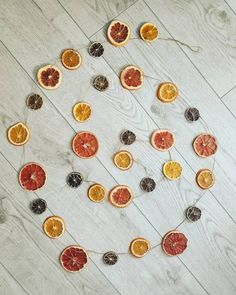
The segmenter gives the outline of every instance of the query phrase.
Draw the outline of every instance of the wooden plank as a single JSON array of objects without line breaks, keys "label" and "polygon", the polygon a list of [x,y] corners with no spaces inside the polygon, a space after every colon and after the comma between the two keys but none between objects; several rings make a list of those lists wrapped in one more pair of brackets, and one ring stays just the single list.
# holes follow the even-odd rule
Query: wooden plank
[{"label": "wooden plank", "polygon": [[225,0],[225,1],[230,7],[234,12],[236,15],[236,2],[233,0]]},{"label": "wooden plank", "polygon": [[191,51],[185,47],[181,48],[217,93],[221,96],[234,86],[236,81],[235,36],[235,31],[236,15],[228,6],[224,0],[209,0],[191,1],[187,2],[183,0],[179,1],[163,0],[156,1],[152,0],[147,0],[146,2],[156,14],[165,27],[174,38],[182,41],[191,45],[197,45],[202,47],[201,53],[196,53]]},{"label": "wooden plank", "polygon": [[[47,169],[49,178],[47,190],[43,190],[38,194],[47,200],[49,208],[53,208],[55,213],[62,216],[68,223],[68,229],[79,242],[89,248],[105,251],[111,249],[127,252],[129,243],[134,237],[146,234],[149,240],[154,244],[160,242],[160,237],[135,207],[131,206],[126,210],[113,209],[107,202],[102,206],[96,206],[83,197],[86,195],[86,187],[81,188],[78,195],[77,191],[72,191],[64,185],[65,177],[71,168],[68,162],[71,156],[69,144],[73,131],[65,124],[44,95],[45,107],[34,115],[29,113],[28,122],[32,129],[32,137],[25,154],[26,158],[22,159],[22,149],[18,154],[14,148],[8,144],[4,135],[6,129],[10,124],[13,114],[10,116],[9,112],[14,110],[14,118],[18,120],[24,120],[24,99],[31,89],[29,80],[26,75],[15,62],[11,61],[6,51],[2,47],[2,71],[5,77],[2,96],[6,98],[3,102],[2,109],[6,111],[2,116],[6,118],[2,131],[3,140],[1,149],[7,156],[14,167],[18,168],[22,163],[33,159],[43,163]],[[162,263],[162,267],[154,263],[152,255],[147,262],[142,261],[136,266],[136,260],[126,257],[122,264],[118,264],[118,272],[111,274],[109,269],[105,268],[104,272],[124,295],[131,290],[135,292],[146,292],[152,286],[157,286],[156,275],[161,279],[160,287],[167,289],[169,285],[164,283],[166,278],[163,268],[173,270],[167,274],[172,277],[176,272],[180,272],[183,279],[178,285],[185,295],[191,292],[188,286],[193,285],[203,295],[204,291],[183,266],[177,261],[172,261],[173,266],[167,261]],[[99,164],[94,160],[84,162],[76,159],[74,164],[85,176],[102,182],[106,181],[108,188],[114,186],[114,180],[106,174]],[[150,276],[148,283],[144,285],[133,272],[134,266],[143,277]],[[104,268],[101,262],[101,254],[96,257],[100,269]],[[8,100],[17,96],[23,99],[14,101]],[[18,81],[13,89],[11,85],[12,81]],[[126,276],[126,268],[130,269],[130,276]],[[153,265],[151,272],[148,266],[150,261]],[[90,220],[94,220],[95,215],[97,220],[92,225]],[[79,209],[79,230],[78,227],[78,207]],[[3,71],[7,68],[12,70]],[[61,101],[63,96],[59,96]],[[113,249],[116,244],[117,249]],[[120,245],[125,245],[122,249]],[[123,284],[119,285],[122,280]],[[58,141],[58,133],[60,136]]]},{"label": "wooden plank", "polygon": [[236,102],[235,104],[236,96],[236,87],[234,88],[222,98],[223,101],[229,109],[233,114],[235,117],[236,115]]},{"label": "wooden plank", "polygon": [[78,0],[80,1],[74,0],[70,1],[60,0],[61,5],[71,14],[76,10],[77,12],[74,19],[79,26],[86,35],[87,36],[91,36],[103,27],[109,21],[114,18],[136,2],[135,0],[115,0],[111,1],[101,0],[97,0],[91,1],[87,0],[83,1],[84,0]]},{"label": "wooden plank", "polygon": [[[154,80],[146,77],[145,82],[145,87],[137,91],[132,92],[133,96],[145,110],[155,123],[157,128],[167,128],[175,132],[177,140],[176,143],[176,151],[182,155],[182,161],[185,161],[195,173],[200,169],[204,167],[211,167],[213,159],[200,159],[194,152],[192,148],[192,140],[199,134],[207,131],[205,123],[201,120],[192,124],[185,121],[184,112],[187,106],[194,106],[199,109],[202,117],[207,123],[211,133],[215,134],[220,143],[219,150],[216,157],[215,174],[218,180],[211,190],[214,195],[235,220],[236,214],[236,210],[234,205],[234,197],[232,192],[236,192],[236,185],[234,177],[227,171],[234,171],[236,167],[235,159],[236,155],[234,147],[236,143],[236,136],[234,130],[236,126],[236,122],[233,116],[223,104],[194,67],[181,51],[176,44],[165,41],[156,42],[150,45],[140,40],[131,41],[125,48],[118,48],[106,43],[104,58],[118,75],[123,68],[129,64],[136,64],[143,70],[145,74],[157,78]],[[133,33],[133,37],[137,37],[136,31],[145,18],[157,24],[163,37],[168,39],[169,35],[151,11],[147,9],[144,3],[140,2],[133,6],[120,16],[122,20],[128,22]],[[158,84],[164,81],[174,81],[178,86],[180,90],[180,95],[178,100],[171,104],[164,104],[157,100],[156,95],[156,91]],[[105,38],[105,31],[93,37],[93,39],[102,40]],[[227,121],[227,129],[218,126],[224,126]],[[227,150],[225,147],[224,142],[227,142]]]},{"label": "wooden plank", "polygon": [[28,210],[29,201],[33,197],[28,193],[24,192],[17,183],[17,174],[4,157],[0,154],[0,165],[5,168],[0,170],[1,181],[0,186],[0,194],[2,199],[0,210],[1,216],[5,215],[5,219],[1,218],[0,231],[1,252],[0,255],[1,265],[9,272],[8,281],[13,279],[20,284],[23,291],[28,294],[43,294],[48,293],[56,295],[60,287],[60,292],[74,294],[104,294],[104,290],[108,290],[106,294],[119,294],[110,284],[92,262],[88,268],[83,271],[79,277],[73,276],[63,270],[59,264],[58,259],[60,252],[69,244],[74,244],[77,242],[67,233],[59,240],[52,241],[43,234],[42,229],[42,223],[45,218],[53,213],[48,210],[43,216],[36,216]]}]

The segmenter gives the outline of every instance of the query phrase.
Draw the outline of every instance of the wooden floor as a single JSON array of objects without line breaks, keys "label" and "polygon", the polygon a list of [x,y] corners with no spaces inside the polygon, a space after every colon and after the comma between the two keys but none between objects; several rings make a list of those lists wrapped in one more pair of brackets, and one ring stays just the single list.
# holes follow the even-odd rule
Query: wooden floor
[{"label": "wooden floor", "polygon": [[[0,125],[0,250],[0,295],[77,294],[123,294],[127,295],[218,294],[231,295],[236,294],[236,113],[236,0],[92,0],[21,0],[0,0]],[[200,168],[211,167],[212,160],[199,159],[194,153],[191,144],[194,137],[207,130],[201,120],[190,125],[183,116],[187,105],[197,107],[212,132],[218,139],[220,146],[216,158],[215,167],[216,183],[201,199],[197,206],[202,210],[202,219],[195,223],[184,222],[179,227],[189,239],[189,248],[180,257],[167,257],[158,246],[142,259],[136,259],[127,254],[120,255],[118,264],[111,267],[103,264],[102,255],[91,252],[89,265],[81,273],[69,274],[61,268],[58,257],[66,246],[79,243],[86,248],[101,252],[112,250],[119,252],[127,252],[131,240],[139,236],[147,238],[153,245],[159,244],[164,233],[174,228],[183,220],[185,211],[202,193],[195,183],[195,175]],[[149,173],[158,183],[156,191],[136,199],[127,209],[115,209],[107,201],[100,204],[92,203],[86,196],[88,183],[83,184],[79,189],[73,190],[66,186],[65,178],[72,169],[72,165],[87,178],[102,183],[109,189],[118,184],[128,184],[139,195],[139,180]],[[133,39],[127,46],[118,49],[105,42],[104,57],[96,59],[89,56],[86,46],[92,41],[104,41],[107,24],[114,18],[127,22],[130,26],[133,38],[138,37],[138,29],[143,22],[150,21],[158,26],[161,38],[174,38],[190,45],[201,46],[200,52],[195,52],[177,42],[160,40],[151,44]],[[172,182],[162,179],[161,168],[168,155],[156,151],[146,142],[154,129],[167,128],[174,131],[177,139],[172,158],[181,162],[184,168],[184,176],[180,181]],[[22,190],[17,181],[18,170],[29,160],[44,164],[48,174],[48,182],[45,188],[36,193],[29,193]],[[122,173],[112,164],[112,155],[119,147],[119,134],[124,129],[132,129],[141,140],[129,148],[136,160],[132,169]],[[101,147],[98,157],[88,160],[82,160],[74,156],[70,144],[75,132],[80,130],[90,130],[99,136]],[[47,91],[39,87],[36,81],[36,71],[42,64],[55,63],[64,71],[64,82],[56,91]],[[127,64],[135,64],[142,68],[145,74],[158,79],[145,78],[145,86],[137,91],[129,92],[119,85],[119,72]],[[32,137],[24,149],[11,146],[6,137],[7,128],[16,122],[26,120],[31,129]],[[42,233],[42,224],[46,217],[54,214],[64,217],[68,230],[59,240],[52,240]],[[82,48],[83,65],[78,71],[66,71],[57,59],[64,48]],[[173,81],[179,86],[180,96],[176,102],[166,106],[156,99],[156,88],[161,81]],[[93,107],[93,118],[82,125],[74,120],[71,113],[72,107],[79,100],[87,100]],[[26,109],[25,100],[30,92],[40,93],[45,101],[42,109],[34,112]],[[38,196],[44,198],[48,204],[48,210],[42,215],[34,215],[29,209],[29,202]],[[89,86],[93,78],[100,73],[107,76],[110,82],[110,89],[102,93]],[[146,172],[143,165],[150,168]]]}]

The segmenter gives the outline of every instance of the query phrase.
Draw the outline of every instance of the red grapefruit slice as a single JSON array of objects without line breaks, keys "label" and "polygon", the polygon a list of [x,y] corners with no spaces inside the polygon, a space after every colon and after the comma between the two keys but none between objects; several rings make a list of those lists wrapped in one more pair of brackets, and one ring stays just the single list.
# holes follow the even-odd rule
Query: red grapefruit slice
[{"label": "red grapefruit slice", "polygon": [[213,155],[216,153],[218,146],[216,138],[213,135],[205,133],[203,134],[201,134],[194,139],[193,146],[194,150],[198,156],[203,157],[208,157]]},{"label": "red grapefruit slice", "polygon": [[188,240],[184,234],[176,230],[175,230],[167,233],[164,237],[162,243],[162,247],[164,251],[167,255],[172,256],[178,255],[184,252],[184,251],[187,247],[187,244]]},{"label": "red grapefruit slice", "polygon": [[90,158],[96,156],[97,153],[99,148],[99,142],[96,136],[92,133],[88,131],[83,131],[76,134],[72,142],[72,148],[74,152],[78,157],[83,158]]},{"label": "red grapefruit slice", "polygon": [[130,29],[126,23],[119,21],[115,20],[110,23],[110,24],[107,31],[107,36],[110,43],[116,46],[124,46],[128,41],[130,37]]},{"label": "red grapefruit slice", "polygon": [[45,171],[39,164],[31,162],[32,163],[28,163],[20,170],[19,175],[19,182],[23,189],[30,191],[35,191],[40,188],[41,188],[45,185],[47,176]]},{"label": "red grapefruit slice", "polygon": [[62,81],[62,73],[58,67],[52,65],[48,65],[39,69],[37,74],[37,78],[40,85],[41,86],[46,89],[55,89],[59,87]]},{"label": "red grapefruit slice", "polygon": [[122,208],[128,206],[132,201],[133,197],[133,193],[129,187],[125,185],[120,185],[115,187],[110,191],[109,198],[110,203],[116,207]]},{"label": "red grapefruit slice", "polygon": [[168,130],[158,130],[154,132],[153,133],[151,137],[151,143],[154,148],[160,151],[167,151],[171,149],[175,144],[175,138],[174,133]]},{"label": "red grapefruit slice", "polygon": [[62,266],[66,271],[71,272],[77,272],[84,268],[85,266],[88,262],[88,255],[86,251],[82,247],[75,245],[74,246],[70,246],[64,249],[60,256],[60,262]]},{"label": "red grapefruit slice", "polygon": [[121,72],[120,79],[121,83],[123,87],[129,90],[135,90],[141,88],[143,84],[144,79],[143,78],[143,73],[141,69],[135,66],[128,66]]}]

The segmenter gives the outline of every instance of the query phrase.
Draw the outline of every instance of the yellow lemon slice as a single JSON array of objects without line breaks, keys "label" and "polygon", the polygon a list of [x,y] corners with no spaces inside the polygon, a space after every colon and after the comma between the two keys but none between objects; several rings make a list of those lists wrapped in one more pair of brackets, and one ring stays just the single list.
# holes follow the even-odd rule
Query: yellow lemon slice
[{"label": "yellow lemon slice", "polygon": [[175,180],[180,178],[182,174],[182,169],[183,171],[181,164],[177,162],[173,161],[167,161],[163,166],[163,173],[167,178],[171,180]]}]

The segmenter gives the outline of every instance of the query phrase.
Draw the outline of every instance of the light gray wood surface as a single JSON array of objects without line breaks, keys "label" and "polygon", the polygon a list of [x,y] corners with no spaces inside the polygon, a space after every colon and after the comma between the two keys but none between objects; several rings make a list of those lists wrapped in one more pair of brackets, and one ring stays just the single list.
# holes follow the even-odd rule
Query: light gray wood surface
[{"label": "light gray wood surface", "polygon": [[[1,119],[0,164],[0,190],[1,244],[0,263],[1,273],[0,286],[1,294],[150,294],[236,294],[236,246],[235,207],[236,181],[235,88],[236,84],[235,57],[235,14],[228,3],[219,0],[184,1],[84,1],[8,0],[0,0],[0,65],[1,73],[0,86],[1,92],[0,109]],[[191,146],[192,138],[207,130],[203,120],[189,125],[185,120],[183,114],[187,105],[197,106],[212,132],[218,138],[220,145],[215,164],[216,185],[202,197],[198,205],[202,211],[202,219],[194,224],[185,221],[179,228],[189,237],[189,249],[179,257],[167,257],[158,246],[142,259],[135,259],[128,254],[120,255],[119,263],[112,267],[105,266],[102,261],[102,255],[90,252],[90,264],[79,274],[66,273],[60,266],[58,258],[62,249],[68,245],[78,243],[89,249],[101,252],[111,250],[127,252],[131,240],[139,235],[145,237],[154,245],[158,244],[165,233],[183,221],[185,209],[204,193],[195,184],[195,174],[202,166],[211,168],[214,160],[200,159],[194,154]],[[107,202],[95,205],[85,196],[89,184],[85,183],[77,190],[70,190],[65,183],[65,178],[72,168],[81,172],[85,178],[104,184],[108,190],[117,184],[128,184],[138,196],[140,192],[138,181],[148,173],[159,183],[154,192],[136,199],[127,209],[116,209]],[[90,57],[85,47],[95,40],[104,41],[107,24],[114,17],[126,22],[130,25],[133,37],[137,37],[138,28],[144,21],[151,21],[157,25],[162,38],[174,37],[191,45],[202,46],[202,51],[195,53],[174,42],[160,40],[150,45],[138,40],[132,40],[126,47],[118,49],[106,43],[104,57],[97,59]],[[184,168],[184,177],[175,183],[162,179],[161,170],[163,162],[169,158],[168,154],[155,152],[148,143],[150,134],[157,128],[167,128],[174,131],[177,139],[176,147],[171,153],[172,158],[181,162]],[[30,160],[44,164],[48,174],[47,186],[35,194],[22,191],[17,180],[17,173],[22,165]],[[71,150],[71,139],[78,130],[90,130],[97,134],[102,145],[97,158],[87,160],[76,158]],[[136,160],[133,167],[128,172],[121,172],[112,164],[112,155],[120,148],[119,133],[126,128],[133,130],[141,141],[128,148]],[[40,65],[54,62],[63,70],[64,78],[62,86],[55,91],[42,90],[37,84],[35,75]],[[146,75],[153,76],[156,80],[145,77],[145,86],[138,91],[130,92],[121,87],[119,81],[120,70],[127,64],[136,64],[141,67]],[[32,135],[24,150],[9,144],[6,137],[7,128],[16,122],[28,120]],[[66,220],[67,230],[64,236],[53,242],[42,233],[42,224],[45,218],[53,214],[61,216]],[[166,80],[175,81],[180,89],[179,100],[169,105],[162,105],[156,98],[156,90],[159,83]],[[83,66],[77,71],[66,71],[60,63],[59,57],[62,50],[69,47],[82,48]],[[93,118],[89,121],[80,125],[73,119],[71,111],[74,104],[81,100],[89,101],[93,108]],[[45,100],[41,110],[34,112],[26,109],[25,100],[30,92],[40,93]],[[48,209],[42,216],[36,216],[29,211],[29,202],[37,196],[47,199]],[[90,86],[93,78],[100,73],[108,77],[110,88],[102,94]],[[223,13],[228,21],[222,24]],[[146,171],[140,163],[150,168]]]}]

